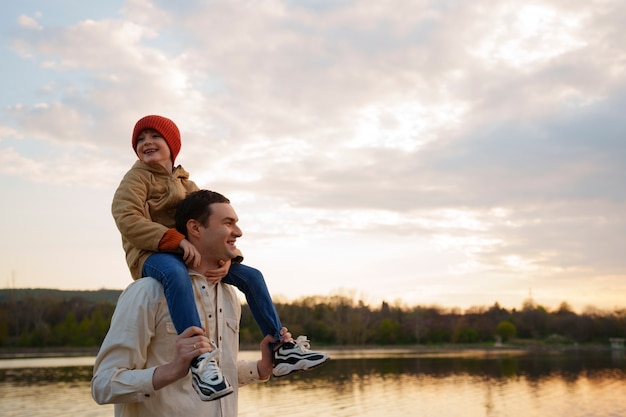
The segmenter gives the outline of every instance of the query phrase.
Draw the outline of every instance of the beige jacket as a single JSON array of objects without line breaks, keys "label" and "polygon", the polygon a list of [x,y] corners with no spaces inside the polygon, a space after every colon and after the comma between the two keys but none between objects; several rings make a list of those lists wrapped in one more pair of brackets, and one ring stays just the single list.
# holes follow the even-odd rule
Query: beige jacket
[{"label": "beige jacket", "polygon": [[159,243],[168,229],[175,227],[175,212],[178,205],[188,193],[198,190],[197,185],[189,179],[189,174],[180,166],[176,167],[171,175],[163,166],[137,161],[125,175],[114,195],[112,206],[112,213],[117,226],[121,234],[127,262],[133,279],[141,278],[143,265],[148,256],[159,250]]},{"label": "beige jacket", "polygon": [[152,387],[152,378],[155,368],[173,360],[175,355],[176,331],[171,320],[161,284],[152,278],[141,279],[131,283],[119,298],[109,331],[96,358],[91,386],[93,397],[98,404],[114,403],[116,417],[168,417],[172,416],[235,417],[237,413],[238,386],[254,382],[263,382],[259,378],[256,361],[236,361],[239,345],[239,324],[241,307],[232,285],[211,284],[202,276],[190,271],[196,297],[196,306],[200,314],[203,327],[208,330],[208,337],[214,340],[220,349],[219,365],[223,373],[235,389],[234,393],[218,400],[203,402],[193,389],[190,374],[180,380],[157,391]]}]

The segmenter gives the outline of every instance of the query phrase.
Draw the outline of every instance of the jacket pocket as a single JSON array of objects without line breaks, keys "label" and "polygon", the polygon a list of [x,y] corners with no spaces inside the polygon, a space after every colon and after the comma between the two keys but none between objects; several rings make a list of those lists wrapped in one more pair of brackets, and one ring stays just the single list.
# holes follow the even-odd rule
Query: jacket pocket
[{"label": "jacket pocket", "polygon": [[226,318],[226,326],[230,329],[235,333],[239,333],[239,320],[230,318]]}]

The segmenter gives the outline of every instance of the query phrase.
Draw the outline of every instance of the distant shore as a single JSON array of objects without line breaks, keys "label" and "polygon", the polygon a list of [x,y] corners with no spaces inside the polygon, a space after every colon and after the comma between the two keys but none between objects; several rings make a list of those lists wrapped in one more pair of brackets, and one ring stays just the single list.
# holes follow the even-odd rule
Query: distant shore
[{"label": "distant shore", "polygon": [[50,347],[48,348],[0,348],[0,359],[32,358],[61,357],[95,356],[98,353],[99,347],[83,347],[79,348],[75,347]]}]

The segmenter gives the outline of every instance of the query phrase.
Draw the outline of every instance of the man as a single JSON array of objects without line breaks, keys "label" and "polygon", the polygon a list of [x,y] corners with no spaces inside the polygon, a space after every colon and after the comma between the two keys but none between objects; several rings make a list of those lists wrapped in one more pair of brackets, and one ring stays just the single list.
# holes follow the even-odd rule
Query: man
[{"label": "man", "polygon": [[[176,227],[198,250],[201,255],[200,266],[189,270],[203,327],[191,327],[178,336],[171,320],[161,284],[152,278],[143,278],[130,284],[120,297],[107,335],[97,356],[91,385],[93,397],[98,404],[115,403],[115,416],[125,417],[176,416],[230,417],[237,415],[237,387],[248,383],[269,381],[273,366],[273,353],[269,343],[276,342],[272,336],[266,336],[261,343],[261,359],[257,361],[237,361],[239,342],[238,336],[241,307],[233,288],[229,285],[207,281],[205,274],[237,255],[236,240],[243,234],[237,224],[238,218],[228,199],[218,193],[202,190],[191,194],[180,204],[176,216]],[[218,347],[216,358],[224,376],[233,385],[234,393],[212,401],[203,401],[193,390],[189,369],[192,359],[203,353],[214,351]],[[290,341],[292,336],[283,327],[281,342]]]}]

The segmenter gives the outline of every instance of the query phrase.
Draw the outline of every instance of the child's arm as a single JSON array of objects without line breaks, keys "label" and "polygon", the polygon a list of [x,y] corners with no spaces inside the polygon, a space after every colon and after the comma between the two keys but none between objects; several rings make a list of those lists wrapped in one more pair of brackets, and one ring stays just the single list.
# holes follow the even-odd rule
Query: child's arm
[{"label": "child's arm", "polygon": [[130,242],[130,244],[137,248],[157,252],[159,248],[159,243],[169,228],[152,220],[146,212],[147,211],[146,202],[148,198],[148,186],[142,178],[131,170],[124,177],[114,195],[112,206],[112,213],[116,224],[122,236]]},{"label": "child's arm", "polygon": [[148,196],[148,185],[137,175],[133,171],[129,171],[124,178],[115,192],[111,209],[115,223],[123,237],[129,241],[131,245],[137,248],[157,252],[159,244],[168,228],[156,222],[153,222],[145,212],[148,209],[145,207]]}]

